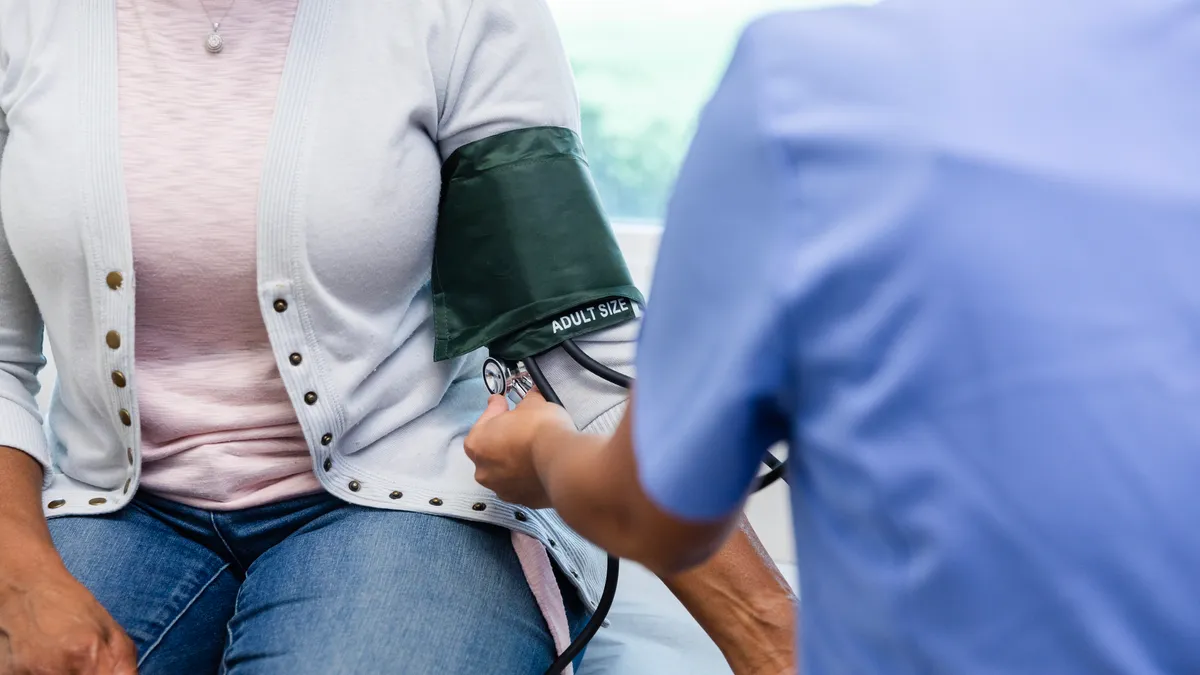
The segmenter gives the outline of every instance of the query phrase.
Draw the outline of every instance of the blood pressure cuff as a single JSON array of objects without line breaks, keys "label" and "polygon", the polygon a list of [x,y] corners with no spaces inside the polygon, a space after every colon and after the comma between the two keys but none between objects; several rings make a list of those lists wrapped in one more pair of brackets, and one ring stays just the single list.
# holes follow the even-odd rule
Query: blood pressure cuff
[{"label": "blood pressure cuff", "polygon": [[485,346],[498,358],[517,360],[540,353],[578,335],[614,325],[633,318],[643,298],[634,285],[601,206],[589,172],[580,140],[572,130],[556,127],[538,127],[502,133],[461,147],[446,160],[442,172],[443,184],[432,271],[436,336],[435,360],[457,357]]}]

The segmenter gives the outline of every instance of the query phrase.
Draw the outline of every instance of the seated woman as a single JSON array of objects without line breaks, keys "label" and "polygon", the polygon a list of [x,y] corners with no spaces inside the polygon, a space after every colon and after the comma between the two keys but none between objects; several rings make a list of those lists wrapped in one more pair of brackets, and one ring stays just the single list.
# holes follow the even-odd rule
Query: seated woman
[{"label": "seated woman", "polygon": [[[474,169],[537,167],[523,152],[554,137],[577,156],[578,109],[569,68],[547,7],[528,0],[450,0],[398,3],[274,0],[270,2],[131,0],[83,3],[0,0],[0,542],[0,672],[172,674],[542,673],[593,613],[604,577],[604,556],[567,528],[555,513],[513,507],[476,483],[461,441],[485,406],[480,351],[435,362],[435,344],[444,339],[430,276],[445,161],[487,141],[493,150]],[[781,672],[791,661],[791,595],[746,529],[708,569],[667,581],[721,646],[737,672]],[[564,396],[587,397],[576,418],[580,428],[602,427],[619,417],[622,396],[593,397],[578,375],[561,368],[553,376]],[[553,190],[500,193],[477,218],[497,213],[566,214],[576,207]],[[35,404],[45,326],[61,375],[45,427]],[[608,344],[611,366],[631,361],[630,323],[592,338]]]}]

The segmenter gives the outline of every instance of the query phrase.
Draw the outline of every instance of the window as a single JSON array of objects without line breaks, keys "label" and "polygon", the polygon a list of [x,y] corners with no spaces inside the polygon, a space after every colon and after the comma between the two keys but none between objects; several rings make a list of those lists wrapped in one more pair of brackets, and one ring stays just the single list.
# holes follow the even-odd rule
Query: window
[{"label": "window", "polygon": [[827,0],[566,0],[550,0],[574,69],[581,102],[584,141],[596,184],[610,217],[616,221],[660,221],[665,213],[667,199],[693,133],[697,116],[722,76],[741,30],[754,18],[772,10],[831,4]]}]

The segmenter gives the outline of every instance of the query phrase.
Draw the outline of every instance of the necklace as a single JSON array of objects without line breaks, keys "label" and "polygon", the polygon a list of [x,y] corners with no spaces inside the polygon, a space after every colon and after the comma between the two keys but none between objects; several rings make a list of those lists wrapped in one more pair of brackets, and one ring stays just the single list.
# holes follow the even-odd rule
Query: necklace
[{"label": "necklace", "polygon": [[199,0],[201,6],[207,18],[212,25],[212,29],[205,41],[204,45],[206,50],[212,54],[218,54],[224,49],[224,42],[222,37],[219,32],[221,23],[228,15],[236,1],[232,1],[218,21],[212,21],[212,15],[209,11],[207,6],[203,0]]}]

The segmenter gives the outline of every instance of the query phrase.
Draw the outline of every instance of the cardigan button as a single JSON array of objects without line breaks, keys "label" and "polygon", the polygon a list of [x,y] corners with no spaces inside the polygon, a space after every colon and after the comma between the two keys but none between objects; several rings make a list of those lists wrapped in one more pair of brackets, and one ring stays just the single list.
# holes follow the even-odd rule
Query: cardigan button
[{"label": "cardigan button", "polygon": [[288,304],[285,300],[281,299],[276,299],[273,304],[274,309],[277,313],[281,313],[285,312],[288,308]]},{"label": "cardigan button", "polygon": [[114,350],[120,349],[121,343],[121,336],[117,331],[113,330],[106,333],[105,341],[108,347]]},{"label": "cardigan button", "polygon": [[326,446],[330,445],[333,441],[333,437],[331,433],[326,433],[321,437],[320,441],[321,445]]},{"label": "cardigan button", "polygon": [[62,507],[66,505],[66,501],[62,499],[57,499],[48,503],[48,509],[57,509]]},{"label": "cardigan button", "polygon": [[393,500],[397,500],[403,498],[403,493],[399,491],[394,491],[390,493],[389,498]]},{"label": "cardigan button", "polygon": [[125,375],[120,371],[112,371],[111,378],[114,385],[119,388],[125,388],[127,385],[127,381]]},{"label": "cardigan button", "polygon": [[325,472],[329,472],[332,468],[332,461],[330,458],[326,458],[323,463],[323,468]]},{"label": "cardigan button", "polygon": [[119,272],[113,271],[106,276],[106,283],[111,290],[119,290],[123,284],[123,277]]},{"label": "cardigan button", "polygon": [[309,391],[305,394],[303,399],[306,404],[311,406],[316,404],[318,400],[318,395],[314,392]]},{"label": "cardigan button", "polygon": [[127,448],[127,459],[129,464],[132,465],[134,462],[134,458],[132,448]]},{"label": "cardigan button", "polygon": [[521,511],[517,511],[515,514],[515,519],[521,522],[526,522],[528,519],[525,513]]},{"label": "cardigan button", "polygon": [[433,506],[442,506],[444,502],[442,499],[436,497],[429,500],[429,504]]},{"label": "cardigan button", "polygon": [[289,357],[289,362],[294,366],[298,366],[302,363],[303,359],[300,353],[292,353]]},{"label": "cardigan button", "polygon": [[360,482],[356,480],[351,480],[348,485],[349,489],[353,492],[358,492],[361,488]]},{"label": "cardigan button", "polygon": [[485,503],[475,503],[472,507],[473,511],[482,512],[487,508]]},{"label": "cardigan button", "polygon": [[119,412],[119,418],[123,425],[127,427],[132,426],[132,418],[128,410],[122,408]]},{"label": "cardigan button", "polygon": [[93,506],[99,506],[107,503],[107,499],[102,497],[98,497],[100,498],[95,498],[91,499],[88,503]]}]

